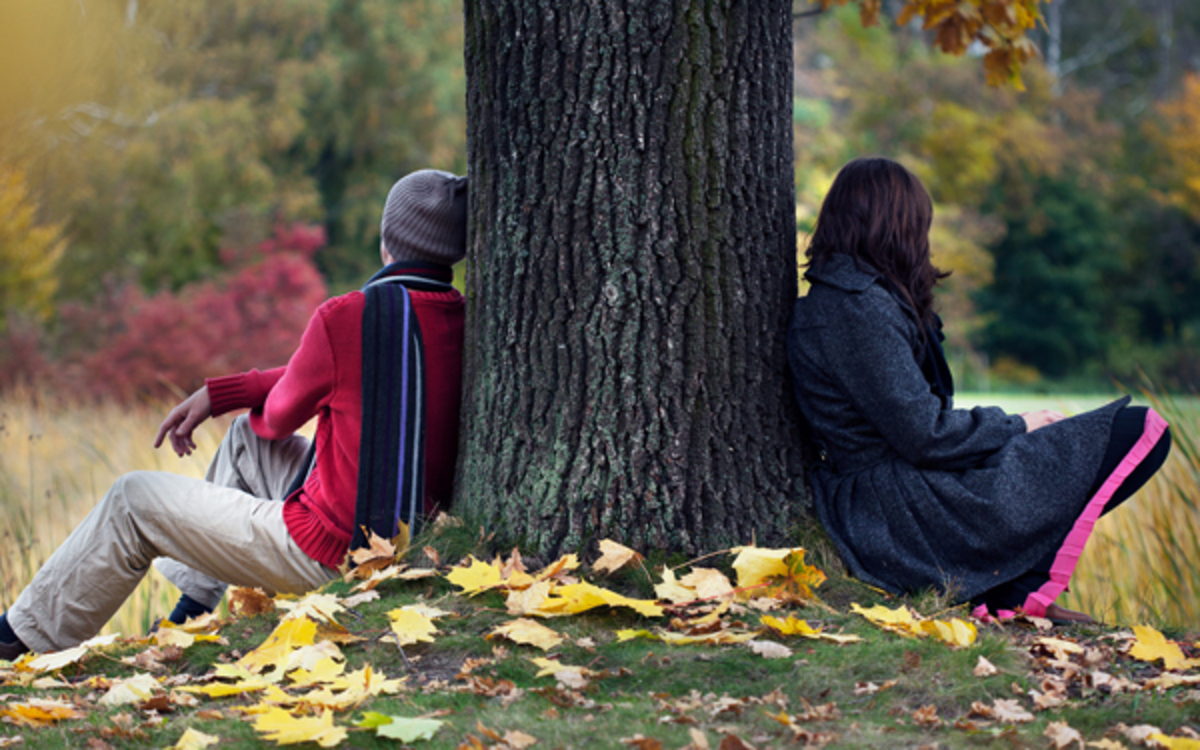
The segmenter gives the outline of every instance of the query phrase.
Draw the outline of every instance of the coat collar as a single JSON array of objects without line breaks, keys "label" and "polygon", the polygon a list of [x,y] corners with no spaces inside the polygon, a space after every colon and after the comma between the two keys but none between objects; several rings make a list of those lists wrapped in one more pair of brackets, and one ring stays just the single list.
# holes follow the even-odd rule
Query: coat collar
[{"label": "coat collar", "polygon": [[810,268],[805,274],[805,278],[812,282],[822,283],[844,291],[853,292],[863,292],[882,276],[871,267],[859,262],[853,257],[840,253],[833,253],[819,270]]}]

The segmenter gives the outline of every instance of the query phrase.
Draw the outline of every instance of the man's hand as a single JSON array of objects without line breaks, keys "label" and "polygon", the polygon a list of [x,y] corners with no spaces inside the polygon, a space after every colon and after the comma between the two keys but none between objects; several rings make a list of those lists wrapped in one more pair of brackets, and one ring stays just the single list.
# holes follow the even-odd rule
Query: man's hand
[{"label": "man's hand", "polygon": [[1031,432],[1042,427],[1067,418],[1060,412],[1048,410],[1040,410],[1031,412],[1024,412],[1020,414],[1027,426],[1027,432]]},{"label": "man's hand", "polygon": [[198,390],[181,403],[171,410],[161,425],[154,443],[155,448],[160,447],[165,436],[169,435],[172,448],[180,456],[190,455],[196,447],[192,437],[194,429],[211,415],[211,402],[205,385]]}]

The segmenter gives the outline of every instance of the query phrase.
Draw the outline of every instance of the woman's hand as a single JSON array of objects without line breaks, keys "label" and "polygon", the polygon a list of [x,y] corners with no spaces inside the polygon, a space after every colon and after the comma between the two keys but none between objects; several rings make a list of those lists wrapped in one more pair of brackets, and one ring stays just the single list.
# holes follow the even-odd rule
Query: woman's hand
[{"label": "woman's hand", "polygon": [[1047,410],[1039,410],[1037,411],[1020,413],[1020,415],[1026,423],[1027,432],[1031,432],[1042,427],[1067,418],[1062,412]]},{"label": "woman's hand", "polygon": [[190,455],[196,446],[192,437],[195,428],[211,415],[211,402],[205,385],[171,410],[161,425],[154,443],[155,448],[160,447],[165,436],[169,435],[172,447],[178,456]]}]

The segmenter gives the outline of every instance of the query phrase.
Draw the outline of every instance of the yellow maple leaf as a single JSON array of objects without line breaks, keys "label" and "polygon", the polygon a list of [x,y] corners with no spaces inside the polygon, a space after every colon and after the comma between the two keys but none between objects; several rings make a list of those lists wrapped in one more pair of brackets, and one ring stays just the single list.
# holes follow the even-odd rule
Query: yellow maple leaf
[{"label": "yellow maple leaf", "polygon": [[573,670],[584,676],[593,676],[597,673],[585,667],[568,665],[563,663],[559,660],[542,657],[532,657],[529,660],[540,669],[534,677],[541,677],[549,675],[555,675],[561,672]]},{"label": "yellow maple leaf", "polygon": [[261,588],[237,587],[230,592],[228,599],[228,608],[231,613],[239,617],[247,617],[269,612],[275,609],[275,600],[266,594]]},{"label": "yellow maple leaf", "polygon": [[697,592],[692,588],[684,585],[676,579],[674,572],[671,568],[664,568],[662,575],[662,582],[654,586],[657,599],[669,601],[676,604],[681,604],[693,601],[699,598]]},{"label": "yellow maple leaf", "polygon": [[1165,750],[1200,750],[1200,740],[1187,738],[1171,737],[1161,733],[1156,733],[1149,736],[1149,740],[1157,743],[1156,747],[1162,748]]},{"label": "yellow maple leaf", "polygon": [[974,643],[977,637],[977,630],[974,624],[958,618],[953,618],[948,621],[938,620],[925,620],[919,623],[918,627],[922,632],[950,645],[958,647],[966,647]]},{"label": "yellow maple leaf", "polygon": [[202,750],[220,742],[219,736],[209,735],[189,727],[185,731],[177,743],[170,748],[170,750]]},{"label": "yellow maple leaf", "polygon": [[164,647],[169,646],[176,646],[185,650],[196,642],[196,636],[177,627],[165,620],[160,625],[158,630],[154,632],[152,637],[156,645]]},{"label": "yellow maple leaf", "polygon": [[505,637],[517,643],[535,646],[544,650],[548,650],[561,644],[564,640],[560,635],[551,629],[533,620],[526,618],[520,618],[498,626],[485,638],[490,640],[496,637]]},{"label": "yellow maple leaf", "polygon": [[369,530],[366,547],[360,547],[350,552],[350,560],[354,567],[351,572],[358,571],[357,577],[367,577],[371,572],[387,567],[394,562],[397,552],[396,545],[390,540],[381,537],[372,530]]},{"label": "yellow maple leaf", "polygon": [[1134,625],[1133,629],[1136,640],[1129,652],[1130,656],[1143,661],[1152,662],[1162,658],[1164,667],[1167,671],[1183,671],[1200,665],[1200,659],[1187,659],[1177,643],[1167,640],[1163,634],[1154,628],[1143,625]]},{"label": "yellow maple leaf", "polygon": [[323,747],[335,747],[347,738],[347,729],[334,726],[332,712],[327,708],[320,717],[310,717],[296,718],[284,709],[273,707],[257,715],[253,727],[266,738],[280,744],[295,744],[303,742],[314,742]]},{"label": "yellow maple leaf", "polygon": [[283,672],[290,672],[294,670],[312,670],[319,664],[326,660],[344,661],[345,657],[334,642],[326,640],[317,640],[313,644],[299,647],[292,651],[283,665]]},{"label": "yellow maple leaf", "polygon": [[205,685],[192,685],[179,687],[178,690],[190,693],[202,694],[212,698],[216,698],[262,691],[272,687],[271,683],[259,676],[252,676],[234,683],[212,683]]},{"label": "yellow maple leaf", "polygon": [[457,566],[445,575],[446,580],[462,589],[463,593],[471,595],[496,587],[502,582],[502,576],[499,564],[480,561],[473,556],[469,556],[469,564],[465,566]]},{"label": "yellow maple leaf", "polygon": [[431,619],[421,612],[408,608],[400,608],[388,612],[392,632],[395,636],[397,644],[401,646],[411,645],[421,642],[434,642],[433,635],[439,631]]},{"label": "yellow maple leaf", "polygon": [[556,586],[536,610],[542,614],[553,615],[577,614],[599,606],[624,607],[630,608],[647,617],[660,617],[663,613],[662,607],[649,600],[632,599],[587,582]]},{"label": "yellow maple leaf", "polygon": [[910,637],[916,637],[920,634],[916,627],[916,619],[912,611],[907,607],[903,605],[895,609],[890,609],[883,605],[876,605],[870,608],[863,608],[856,603],[852,603],[851,610],[881,628]]},{"label": "yellow maple leaf", "polygon": [[598,573],[611,573],[631,563],[640,563],[643,559],[642,555],[623,545],[608,539],[604,539],[599,542],[601,557],[593,564],[593,570]]},{"label": "yellow maple leaf", "polygon": [[535,580],[562,579],[568,572],[580,568],[580,563],[576,554],[568,554],[562,556],[557,560],[536,573]]},{"label": "yellow maple leaf", "polygon": [[673,645],[690,645],[697,644],[718,645],[743,643],[752,640],[757,636],[757,632],[748,632],[724,630],[702,635],[690,635],[675,632],[659,630],[653,631],[642,629],[625,629],[617,631],[618,641],[622,642],[636,638],[641,638],[660,641]]},{"label": "yellow maple leaf", "polygon": [[848,643],[862,641],[861,637],[851,634],[840,634],[828,633],[810,626],[806,620],[798,618],[790,614],[786,619],[782,619],[767,615],[762,617],[760,621],[763,625],[783,635],[798,635],[806,638],[822,640],[838,643]]},{"label": "yellow maple leaf", "polygon": [[283,619],[264,643],[241,658],[237,664],[252,672],[261,672],[270,667],[275,667],[277,672],[281,672],[280,667],[285,663],[291,652],[300,647],[314,644],[317,628],[317,623],[305,616]]},{"label": "yellow maple leaf", "polygon": [[765,549],[748,546],[736,548],[737,554],[733,566],[738,573],[739,598],[743,600],[759,597],[772,597],[787,601],[807,601],[815,597],[812,590],[824,582],[826,577],[822,571],[804,563],[804,548],[778,549]]},{"label": "yellow maple leaf", "polygon": [[288,672],[288,678],[294,687],[309,687],[321,684],[331,683],[342,675],[345,668],[345,664],[329,657],[324,657],[309,667],[298,668]]},{"label": "yellow maple leaf", "polygon": [[119,634],[112,634],[92,638],[74,647],[41,655],[27,654],[14,664],[14,668],[23,671],[55,671],[78,661],[90,651],[99,649],[112,644],[119,638]]}]

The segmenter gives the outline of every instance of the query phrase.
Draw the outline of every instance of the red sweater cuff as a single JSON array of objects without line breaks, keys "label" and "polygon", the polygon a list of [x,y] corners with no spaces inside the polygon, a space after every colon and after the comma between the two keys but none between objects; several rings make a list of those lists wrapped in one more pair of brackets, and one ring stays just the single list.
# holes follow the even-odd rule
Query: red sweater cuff
[{"label": "red sweater cuff", "polygon": [[276,368],[265,372],[254,370],[244,373],[207,379],[206,384],[211,404],[212,417],[218,416],[237,409],[248,408],[252,409],[261,407],[274,384],[279,380],[286,368]]}]

